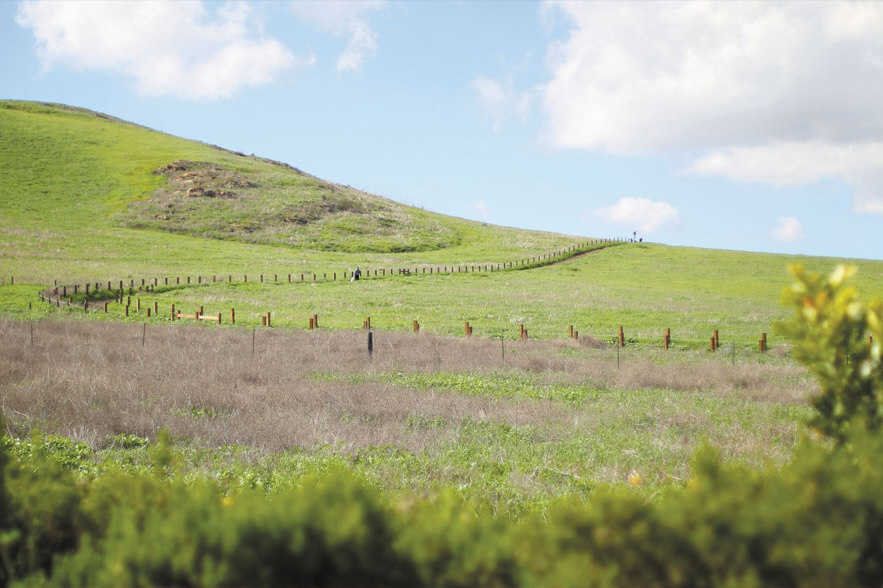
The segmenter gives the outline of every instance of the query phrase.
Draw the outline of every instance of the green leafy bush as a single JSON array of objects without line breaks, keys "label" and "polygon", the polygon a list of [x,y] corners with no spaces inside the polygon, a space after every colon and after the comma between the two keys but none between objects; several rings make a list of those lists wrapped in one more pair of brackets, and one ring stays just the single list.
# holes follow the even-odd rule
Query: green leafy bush
[{"label": "green leafy bush", "polygon": [[883,338],[883,302],[876,298],[866,305],[862,303],[855,288],[847,283],[857,270],[853,267],[839,266],[828,276],[806,272],[802,266],[796,264],[790,268],[797,281],[783,294],[783,304],[796,308],[795,317],[779,326],[780,331],[795,341],[795,357],[818,378],[822,393],[812,400],[818,414],[811,423],[821,432],[841,440],[851,424],[858,418],[870,429],[877,430],[883,422],[883,366],[881,362],[881,342]]}]

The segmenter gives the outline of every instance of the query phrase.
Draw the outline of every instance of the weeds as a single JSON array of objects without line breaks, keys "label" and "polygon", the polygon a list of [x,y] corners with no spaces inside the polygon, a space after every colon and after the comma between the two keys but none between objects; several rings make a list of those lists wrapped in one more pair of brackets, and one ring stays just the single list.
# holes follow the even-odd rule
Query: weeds
[{"label": "weeds", "polygon": [[497,341],[377,332],[373,359],[367,356],[363,332],[260,332],[253,356],[251,330],[151,325],[142,347],[142,325],[111,323],[43,322],[32,323],[3,320],[0,344],[0,389],[9,431],[20,440],[36,429],[73,439],[98,452],[89,458],[94,464],[109,456],[131,466],[144,461],[137,452],[164,427],[173,433],[187,471],[208,471],[217,479],[269,488],[287,485],[291,473],[309,471],[329,463],[347,464],[387,489],[407,491],[450,483],[468,495],[493,496],[516,509],[540,504],[561,493],[585,494],[599,482],[625,483],[631,470],[638,470],[650,486],[676,484],[687,476],[690,456],[702,438],[724,448],[725,456],[757,466],[786,460],[797,438],[814,385],[794,363],[771,359],[734,365],[707,354],[703,359],[689,351],[671,352],[664,357],[628,355],[618,368],[610,350],[586,348],[578,356],[562,355],[562,343],[533,341],[512,344],[502,363]]}]

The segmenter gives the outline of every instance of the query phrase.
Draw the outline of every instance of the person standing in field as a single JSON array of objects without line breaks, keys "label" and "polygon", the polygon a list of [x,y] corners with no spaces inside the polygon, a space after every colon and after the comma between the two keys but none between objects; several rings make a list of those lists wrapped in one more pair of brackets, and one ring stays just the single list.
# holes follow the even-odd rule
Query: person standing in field
[{"label": "person standing in field", "polygon": [[358,281],[360,278],[361,274],[361,270],[357,267],[353,273],[353,280]]}]

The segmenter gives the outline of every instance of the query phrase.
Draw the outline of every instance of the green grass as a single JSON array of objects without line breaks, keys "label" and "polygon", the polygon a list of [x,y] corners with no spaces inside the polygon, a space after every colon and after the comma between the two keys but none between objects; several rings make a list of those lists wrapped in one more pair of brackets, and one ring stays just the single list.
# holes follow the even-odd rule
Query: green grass
[{"label": "green grass", "polygon": [[[159,303],[161,320],[168,320],[171,304],[188,313],[202,305],[206,314],[223,313],[226,324],[230,308],[236,308],[237,324],[244,327],[261,326],[261,315],[271,311],[274,327],[306,329],[311,315],[319,314],[321,328],[358,329],[369,316],[374,329],[408,331],[416,319],[425,331],[461,336],[464,322],[469,321],[476,336],[516,338],[522,323],[532,338],[566,338],[570,324],[584,337],[592,337],[604,343],[612,343],[621,324],[629,344],[660,346],[664,329],[671,328],[673,347],[690,349],[705,348],[714,329],[718,329],[722,344],[755,347],[761,332],[767,332],[771,346],[778,344],[772,325],[786,316],[787,311],[778,305],[779,294],[790,281],[784,265],[796,259],[775,255],[631,244],[601,250],[560,264],[527,270],[486,273],[388,275],[366,278],[355,284],[341,279],[347,267],[336,266],[337,281],[332,281],[333,272],[315,265],[278,269],[278,283],[269,269],[260,283],[260,273],[249,273],[247,284],[242,273],[233,274],[233,283],[228,283],[228,271],[218,276],[224,283],[213,283],[207,274],[200,286],[194,273],[188,287],[185,275],[162,272],[137,277],[158,278],[162,287],[165,277],[171,277],[169,289],[159,287],[156,293],[139,293],[143,306]],[[867,296],[883,294],[883,262],[861,261],[857,283]],[[7,312],[23,312],[27,298],[24,292],[36,293],[33,287],[15,286],[15,297],[6,285],[0,289]],[[835,261],[822,258],[800,258],[807,267],[823,271]],[[111,316],[120,318],[122,307],[111,304]],[[143,313],[130,320],[145,321]],[[183,284],[175,287],[176,276]]]},{"label": "green grass", "polygon": [[[0,188],[0,307],[8,315],[42,317],[47,309],[26,313],[26,303],[38,299],[8,288],[9,280],[42,286],[125,279],[192,277],[195,284],[141,297],[159,302],[167,318],[171,303],[188,311],[201,305],[212,315],[235,307],[242,326],[260,325],[260,316],[271,311],[275,327],[305,328],[311,314],[319,314],[323,328],[359,328],[366,317],[379,329],[409,330],[414,319],[431,332],[460,335],[467,320],[477,335],[514,337],[523,323],[532,338],[562,338],[571,324],[582,334],[610,343],[621,324],[630,343],[657,345],[665,328],[670,328],[675,347],[704,348],[714,328],[720,330],[722,340],[750,347],[784,315],[778,304],[779,293],[789,282],[785,265],[798,260],[814,270],[827,270],[838,260],[636,244],[601,250],[563,263],[496,273],[394,276],[351,284],[341,278],[353,269],[385,269],[466,266],[517,262],[573,245],[585,239],[486,225],[418,210],[319,180],[292,168],[167,135],[87,111],[63,106],[0,101],[0,167],[4,180]],[[210,163],[178,166],[171,175],[180,180],[186,172],[210,173],[204,187],[236,194],[236,198],[187,198],[184,187],[154,172],[178,160]],[[868,295],[883,294],[883,262],[860,260],[859,288]],[[235,283],[196,286],[196,277],[233,274]],[[259,284],[258,275],[279,275],[282,284]],[[178,211],[167,221],[154,218],[172,204]],[[252,232],[230,229],[230,225],[255,224]],[[339,279],[311,281],[313,273]],[[113,306],[111,316],[119,319],[122,309]],[[306,222],[280,221],[283,216]],[[288,273],[298,282],[288,286]]]}]

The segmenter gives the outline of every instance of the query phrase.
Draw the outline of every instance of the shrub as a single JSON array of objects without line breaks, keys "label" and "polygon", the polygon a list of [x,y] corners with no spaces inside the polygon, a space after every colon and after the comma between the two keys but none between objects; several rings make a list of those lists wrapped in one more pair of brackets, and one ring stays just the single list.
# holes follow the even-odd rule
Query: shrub
[{"label": "shrub", "polygon": [[812,400],[817,413],[811,424],[824,434],[841,441],[852,423],[859,418],[870,430],[878,430],[883,422],[883,366],[881,362],[881,341],[883,337],[883,302],[876,298],[865,306],[860,300],[855,288],[848,285],[848,280],[857,270],[853,267],[839,266],[828,276],[815,273],[807,273],[801,265],[795,265],[790,268],[797,281],[783,294],[783,304],[795,308],[795,315],[791,320],[778,326],[779,330],[794,341],[796,359],[810,370],[818,379],[822,392]]}]

